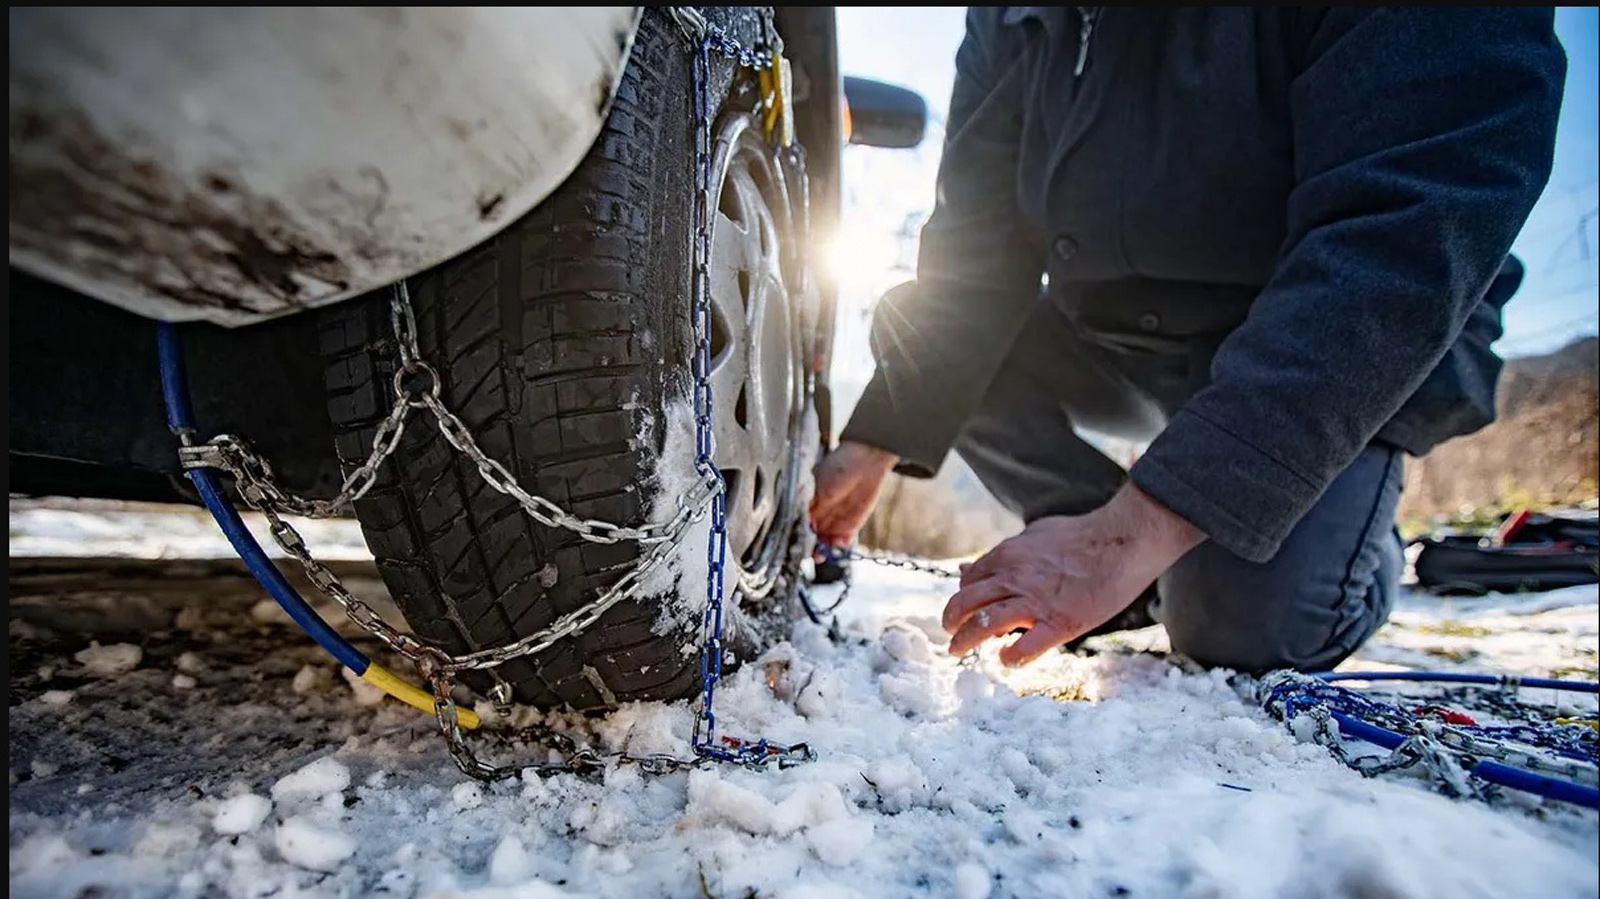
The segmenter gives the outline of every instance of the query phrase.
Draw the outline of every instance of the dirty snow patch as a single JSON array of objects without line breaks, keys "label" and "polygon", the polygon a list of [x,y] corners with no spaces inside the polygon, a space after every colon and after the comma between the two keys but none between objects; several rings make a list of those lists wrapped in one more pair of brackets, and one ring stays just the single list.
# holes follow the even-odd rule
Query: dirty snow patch
[{"label": "dirty snow patch", "polygon": [[117,677],[135,670],[142,661],[143,651],[139,646],[127,643],[119,643],[108,645],[102,645],[97,642],[91,642],[90,646],[74,654],[74,659],[81,664],[88,673],[102,677]]}]

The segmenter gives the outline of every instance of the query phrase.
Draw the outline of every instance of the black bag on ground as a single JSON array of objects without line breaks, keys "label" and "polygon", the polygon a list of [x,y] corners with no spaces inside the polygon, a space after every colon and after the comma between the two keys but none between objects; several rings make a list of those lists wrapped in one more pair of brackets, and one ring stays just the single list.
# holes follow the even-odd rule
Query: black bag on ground
[{"label": "black bag on ground", "polygon": [[1433,592],[1451,594],[1550,590],[1569,586],[1600,583],[1600,519],[1594,511],[1562,510],[1546,512],[1519,512],[1508,517],[1493,535],[1443,534],[1417,539],[1422,548],[1414,564],[1418,585]]}]

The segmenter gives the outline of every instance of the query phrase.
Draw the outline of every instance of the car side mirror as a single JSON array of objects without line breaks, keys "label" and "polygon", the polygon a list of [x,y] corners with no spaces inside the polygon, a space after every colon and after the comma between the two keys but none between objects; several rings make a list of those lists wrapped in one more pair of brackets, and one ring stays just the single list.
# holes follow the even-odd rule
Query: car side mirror
[{"label": "car side mirror", "polygon": [[921,96],[912,90],[867,78],[845,76],[843,80],[845,100],[847,106],[846,121],[849,125],[848,144],[892,148],[914,148],[922,141],[928,120],[927,104]]}]

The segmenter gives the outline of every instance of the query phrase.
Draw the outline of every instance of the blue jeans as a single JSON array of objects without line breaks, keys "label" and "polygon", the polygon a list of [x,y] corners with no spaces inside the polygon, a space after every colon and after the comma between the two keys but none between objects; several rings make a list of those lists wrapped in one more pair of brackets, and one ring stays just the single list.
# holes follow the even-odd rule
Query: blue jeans
[{"label": "blue jeans", "polygon": [[[1388,444],[1373,443],[1331,484],[1269,562],[1253,564],[1207,541],[1182,557],[1139,602],[1167,629],[1173,649],[1203,664],[1256,672],[1284,666],[1313,671],[1331,668],[1356,650],[1386,619],[1398,590],[1404,556],[1393,522],[1401,488],[1403,453]],[[1133,353],[1097,344],[1082,337],[1067,316],[1043,300],[972,418],[963,429],[955,447],[990,492],[1027,522],[1046,515],[1083,514],[1105,504],[1127,478],[1125,470],[1080,436],[1079,429],[1137,440],[1151,439],[1188,396],[1205,385],[1218,337],[1165,353]],[[1142,614],[1118,616],[1135,625]]]}]

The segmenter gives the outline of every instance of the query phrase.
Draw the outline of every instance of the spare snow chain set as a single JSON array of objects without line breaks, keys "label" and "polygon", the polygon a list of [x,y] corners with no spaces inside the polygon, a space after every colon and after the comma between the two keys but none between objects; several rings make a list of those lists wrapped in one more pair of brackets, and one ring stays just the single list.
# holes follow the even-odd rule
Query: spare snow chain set
[{"label": "spare snow chain set", "polygon": [[[393,288],[389,315],[401,358],[392,383],[394,408],[376,429],[368,458],[347,475],[336,497],[313,501],[279,489],[270,464],[238,437],[223,434],[199,443],[190,409],[181,348],[175,327],[165,323],[158,329],[162,382],[170,427],[179,439],[181,464],[229,539],[262,584],[312,637],[362,678],[407,703],[434,714],[454,761],[466,775],[491,781],[531,770],[540,775],[592,772],[610,763],[631,763],[658,774],[720,761],[761,768],[775,761],[781,767],[814,759],[810,747],[718,736],[713,703],[723,664],[722,626],[726,554],[725,483],[713,459],[712,394],[710,383],[711,107],[708,98],[712,52],[758,74],[768,142],[797,161],[801,151],[793,142],[788,66],[769,9],[762,10],[763,42],[750,49],[690,7],[672,7],[666,11],[691,45],[695,191],[692,228],[693,395],[698,483],[680,498],[670,521],[632,526],[578,518],[547,499],[525,491],[508,469],[481,450],[465,423],[442,403],[440,374],[421,357],[415,320],[404,279]],[[471,460],[490,487],[516,500],[533,520],[599,544],[635,541],[643,554],[622,577],[588,604],[559,618],[545,629],[506,645],[455,656],[398,630],[348,590],[331,570],[312,556],[300,534],[282,516],[328,517],[347,509],[373,486],[379,466],[395,452],[413,409],[430,414],[447,443]],[[692,735],[693,758],[597,752],[544,727],[520,734],[565,757],[560,763],[494,766],[477,759],[462,733],[481,724],[474,711],[459,708],[451,693],[460,672],[491,669],[513,659],[532,656],[586,629],[621,600],[638,598],[639,584],[673,556],[692,527],[710,516],[699,704]],[[274,541],[303,567],[311,582],[361,627],[414,665],[428,688],[425,692],[373,663],[341,637],[289,586],[245,527],[215,478],[218,471],[231,475],[243,500],[266,518]],[[510,710],[511,686],[500,680],[489,694],[498,711]]]},{"label": "spare snow chain set", "polygon": [[[1240,681],[1240,691],[1294,731],[1298,720],[1308,721],[1311,740],[1325,747],[1336,760],[1367,777],[1410,768],[1422,774],[1447,796],[1494,799],[1496,787],[1506,787],[1592,808],[1600,805],[1600,773],[1597,769],[1597,734],[1593,720],[1550,719],[1511,694],[1521,686],[1595,695],[1600,689],[1592,682],[1543,678],[1521,678],[1451,672],[1347,672],[1310,675],[1283,670]],[[1481,706],[1485,712],[1512,721],[1505,725],[1480,725],[1470,716],[1447,707],[1425,704],[1409,710],[1337,685],[1336,681],[1404,681],[1457,683],[1499,689],[1478,697],[1452,696],[1454,705]],[[1390,750],[1386,756],[1354,753],[1345,744],[1346,736]]]}]

